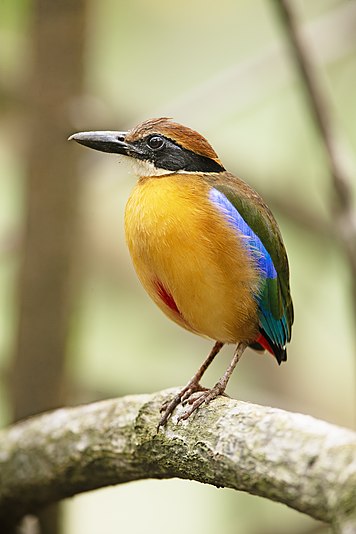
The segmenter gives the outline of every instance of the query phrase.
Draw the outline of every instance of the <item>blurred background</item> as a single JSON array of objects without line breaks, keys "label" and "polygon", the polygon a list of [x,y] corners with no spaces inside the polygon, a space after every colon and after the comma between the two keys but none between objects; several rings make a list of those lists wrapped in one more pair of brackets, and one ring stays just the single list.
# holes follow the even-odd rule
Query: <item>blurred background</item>
[{"label": "blurred background", "polygon": [[[67,143],[66,138],[77,130],[126,129],[149,117],[169,116],[201,132],[213,145],[227,168],[249,182],[268,201],[281,227],[289,257],[296,319],[287,364],[278,368],[274,359],[248,351],[229,383],[228,394],[240,399],[310,414],[336,424],[355,428],[355,304],[352,300],[352,277],[342,247],[335,236],[333,221],[333,191],[322,144],[310,114],[273,0],[167,1],[61,0],[0,0],[0,421],[1,425],[47,409],[110,397],[150,392],[186,383],[208,353],[211,343],[198,338],[168,321],[148,298],[136,279],[126,247],[123,229],[124,206],[135,180],[114,157]],[[136,482],[75,497],[41,514],[42,532],[80,534],[128,532],[134,534],[144,532],[254,534],[328,532],[325,526],[283,506],[254,496],[180,480]],[[356,150],[356,2],[352,0],[294,0],[303,32],[315,55],[341,138],[350,154]],[[204,384],[213,384],[229,363],[233,347],[228,347],[208,371]]]}]

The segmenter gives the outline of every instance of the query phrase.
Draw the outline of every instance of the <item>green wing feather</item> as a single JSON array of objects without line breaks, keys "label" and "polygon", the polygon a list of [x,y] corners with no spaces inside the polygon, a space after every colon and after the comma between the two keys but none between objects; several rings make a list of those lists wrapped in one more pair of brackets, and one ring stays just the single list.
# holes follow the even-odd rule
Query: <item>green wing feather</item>
[{"label": "green wing feather", "polygon": [[[260,296],[260,302],[272,313],[274,318],[281,321],[281,327],[284,331],[284,340],[289,341],[291,336],[291,328],[294,317],[293,305],[290,292],[288,259],[281,235],[276,221],[270,210],[259,195],[246,183],[229,173],[224,173],[223,177],[216,174],[211,185],[223,193],[262,242],[273,262],[277,275],[277,279],[267,279]],[[268,321],[268,317],[262,320]]]}]

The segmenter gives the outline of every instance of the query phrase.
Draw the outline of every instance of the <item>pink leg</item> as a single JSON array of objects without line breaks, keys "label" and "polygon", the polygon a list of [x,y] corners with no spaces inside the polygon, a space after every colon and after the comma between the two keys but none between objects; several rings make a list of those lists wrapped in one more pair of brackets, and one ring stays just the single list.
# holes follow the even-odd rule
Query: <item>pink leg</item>
[{"label": "pink leg", "polygon": [[164,426],[172,414],[175,408],[181,403],[187,400],[194,392],[204,390],[199,382],[208,367],[224,345],[224,343],[217,341],[206,359],[201,366],[197,372],[186,385],[172,400],[167,402],[162,405],[161,411],[163,414],[158,424],[157,432],[161,426]]},{"label": "pink leg", "polygon": [[229,366],[224,374],[216,384],[213,388],[202,391],[197,394],[191,394],[188,400],[190,407],[186,412],[179,417],[178,421],[188,419],[191,414],[200,406],[204,403],[208,403],[219,395],[224,394],[227,384],[231,376],[247,345],[246,343],[239,343],[236,347],[232,360]]}]

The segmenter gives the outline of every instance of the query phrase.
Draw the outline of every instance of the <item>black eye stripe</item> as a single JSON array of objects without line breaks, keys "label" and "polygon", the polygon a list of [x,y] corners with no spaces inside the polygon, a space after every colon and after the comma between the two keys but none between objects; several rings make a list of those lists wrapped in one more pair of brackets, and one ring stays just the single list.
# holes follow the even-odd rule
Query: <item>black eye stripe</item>
[{"label": "black eye stripe", "polygon": [[[171,171],[200,172],[212,172],[216,173],[224,171],[224,167],[213,159],[206,156],[200,155],[183,147],[173,140],[159,134],[152,134],[134,142],[133,145],[135,148],[135,157],[142,160],[147,160],[154,164],[156,168],[165,169]],[[150,146],[152,141],[154,146]]]}]

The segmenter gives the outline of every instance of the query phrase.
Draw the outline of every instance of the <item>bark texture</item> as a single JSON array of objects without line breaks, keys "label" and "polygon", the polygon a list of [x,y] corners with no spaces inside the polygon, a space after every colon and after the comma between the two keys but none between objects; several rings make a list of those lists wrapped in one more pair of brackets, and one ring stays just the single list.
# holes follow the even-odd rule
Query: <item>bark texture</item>
[{"label": "bark texture", "polygon": [[312,118],[325,149],[326,160],[334,192],[334,197],[332,205],[332,219],[338,238],[344,249],[351,270],[352,299],[354,310],[354,321],[356,325],[356,213],[353,200],[353,186],[355,170],[350,168],[351,158],[346,147],[342,142],[329,98],[326,89],[321,81],[321,74],[318,68],[315,53],[301,33],[300,26],[295,8],[291,0],[283,0],[277,1],[271,0],[281,18],[289,48],[302,84]]},{"label": "bark texture", "polygon": [[[26,128],[28,142],[26,216],[18,294],[19,308],[18,328],[10,388],[12,393],[13,413],[15,420],[62,405],[65,397],[64,363],[70,314],[71,288],[71,273],[75,249],[78,195],[78,174],[77,170],[79,154],[68,149],[67,138],[72,129],[70,113],[73,98],[81,94],[83,82],[83,62],[86,10],[86,0],[67,1],[35,0],[33,4],[29,44],[32,50],[31,75],[24,91],[28,112]],[[40,517],[41,533],[59,532],[59,515],[54,507]]]},{"label": "bark texture", "polygon": [[12,388],[15,419],[19,419],[63,404],[63,369],[69,319],[70,285],[70,274],[75,242],[77,223],[78,181],[78,154],[68,149],[67,137],[71,130],[70,107],[72,99],[81,93],[83,71],[82,62],[84,39],[84,0],[76,2],[52,2],[48,0],[36,0],[32,28],[33,61],[32,74],[28,90],[29,121],[28,126],[28,170],[25,230],[19,288],[19,321],[16,352],[13,367]]},{"label": "bark texture", "polygon": [[[175,416],[163,430],[156,431],[161,403],[177,391],[170,390],[150,395],[131,396],[78,407],[61,409],[20,422],[0,433],[0,526],[8,528],[23,515],[66,497],[92,489],[139,479],[177,477],[244,491],[283,503],[312,517],[332,524],[335,532],[354,532],[356,508],[356,433],[304,415],[246,403],[222,397],[201,408],[188,421],[175,424]],[[178,407],[175,415],[185,409]]]}]

